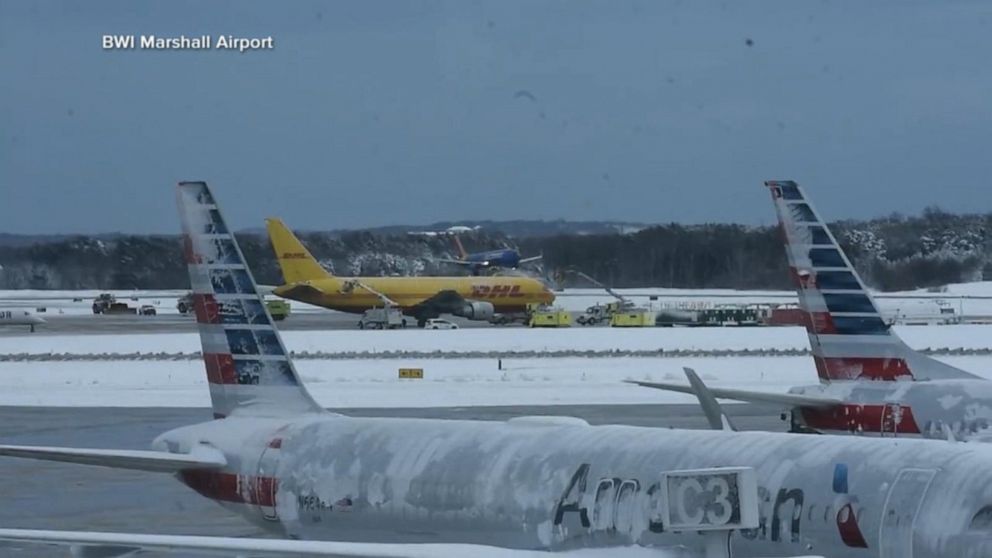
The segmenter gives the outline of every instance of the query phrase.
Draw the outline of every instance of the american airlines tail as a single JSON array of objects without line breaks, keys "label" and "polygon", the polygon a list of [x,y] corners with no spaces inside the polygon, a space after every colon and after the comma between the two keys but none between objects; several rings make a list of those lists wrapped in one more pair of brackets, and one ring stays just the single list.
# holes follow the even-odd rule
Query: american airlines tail
[{"label": "american airlines tail", "polygon": [[188,265],[195,308],[215,419],[232,415],[279,416],[321,411],[303,385],[287,353],[238,245],[223,218],[205,182],[183,182],[178,185],[178,202],[183,228],[185,257]]},{"label": "american airlines tail", "polygon": [[320,264],[282,221],[275,218],[268,218],[266,223],[270,241],[283,274],[285,283],[289,284],[333,277]]},{"label": "american airlines tail", "polygon": [[881,317],[878,307],[834,237],[799,185],[792,181],[767,181],[766,186],[770,189],[784,238],[791,276],[796,287],[818,374],[822,382],[850,380],[890,380],[972,379],[976,376],[916,352],[905,344]]}]

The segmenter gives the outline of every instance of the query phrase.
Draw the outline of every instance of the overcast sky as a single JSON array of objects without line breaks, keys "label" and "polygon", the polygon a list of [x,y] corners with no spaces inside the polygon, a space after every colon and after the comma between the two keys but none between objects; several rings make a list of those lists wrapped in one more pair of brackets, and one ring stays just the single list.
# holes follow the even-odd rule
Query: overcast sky
[{"label": "overcast sky", "polygon": [[[689,2],[552,1],[428,2],[68,2],[0,0],[0,233],[178,232],[173,184],[190,178],[210,181],[233,227],[259,227],[266,216],[281,216],[294,228],[325,229],[461,219],[544,219],[771,223],[774,213],[761,181],[794,177],[806,186],[827,218],[880,216],[895,211],[912,214],[934,203],[952,211],[992,211],[992,62],[992,2]],[[206,35],[273,36],[275,49],[261,52],[103,51],[102,34]]]}]

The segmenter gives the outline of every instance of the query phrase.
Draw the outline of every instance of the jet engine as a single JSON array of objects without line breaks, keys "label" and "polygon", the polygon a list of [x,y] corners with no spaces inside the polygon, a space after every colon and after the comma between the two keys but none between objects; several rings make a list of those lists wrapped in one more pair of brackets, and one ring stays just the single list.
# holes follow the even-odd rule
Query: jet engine
[{"label": "jet engine", "polygon": [[490,320],[493,316],[495,311],[492,303],[486,302],[480,302],[469,302],[465,303],[460,312],[454,312],[454,314],[471,320]]}]

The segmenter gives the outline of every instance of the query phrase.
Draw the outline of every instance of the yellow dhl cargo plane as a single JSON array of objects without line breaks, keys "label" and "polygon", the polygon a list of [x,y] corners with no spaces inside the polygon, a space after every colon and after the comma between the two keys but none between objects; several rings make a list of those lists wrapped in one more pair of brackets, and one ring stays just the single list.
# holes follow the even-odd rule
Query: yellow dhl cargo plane
[{"label": "yellow dhl cargo plane", "polygon": [[361,313],[373,308],[382,308],[386,302],[399,308],[404,314],[415,318],[421,327],[426,320],[449,314],[475,320],[491,320],[495,317],[524,313],[530,304],[550,304],[555,296],[544,283],[535,278],[515,276],[427,277],[337,277],[326,271],[280,219],[266,219],[267,230],[286,284],[273,289],[273,293],[285,298],[344,312]]}]

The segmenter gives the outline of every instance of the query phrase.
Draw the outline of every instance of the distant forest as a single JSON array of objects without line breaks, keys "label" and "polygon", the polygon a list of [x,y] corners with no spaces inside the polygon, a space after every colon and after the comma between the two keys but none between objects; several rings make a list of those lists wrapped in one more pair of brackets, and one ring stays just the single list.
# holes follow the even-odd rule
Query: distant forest
[{"label": "distant forest", "polygon": [[[560,225],[524,227],[544,234],[506,234],[496,222],[461,237],[468,250],[482,250],[510,245],[518,247],[524,256],[545,255],[541,273],[551,278],[560,277],[556,271],[573,266],[613,287],[648,287],[767,289],[788,289],[787,266],[778,228],[728,224],[633,226],[614,224],[588,224],[580,230]],[[953,215],[932,207],[914,218],[895,215],[868,221],[843,221],[830,225],[868,284],[885,291],[939,286],[948,283],[992,279],[992,215]],[[117,235],[49,237],[34,239],[0,234],[0,289],[180,289],[189,286],[178,236]],[[436,263],[434,258],[454,256],[450,239],[391,231],[316,232],[302,233],[300,237],[326,268],[339,275],[420,275],[464,273],[454,266]],[[281,284],[280,273],[267,238],[255,231],[237,235],[257,281],[264,284]],[[589,286],[572,279],[561,286]],[[519,221],[511,230],[521,231]]]}]

